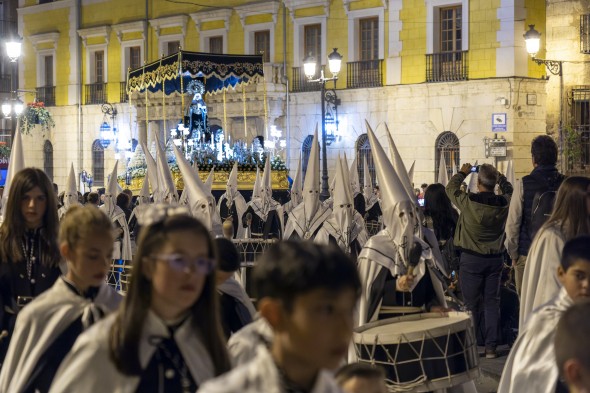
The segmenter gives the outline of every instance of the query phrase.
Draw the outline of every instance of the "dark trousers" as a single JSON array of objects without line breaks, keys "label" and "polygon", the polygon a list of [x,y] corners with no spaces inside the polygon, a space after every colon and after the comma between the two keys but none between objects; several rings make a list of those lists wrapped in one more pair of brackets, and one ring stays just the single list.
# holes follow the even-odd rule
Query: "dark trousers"
[{"label": "dark trousers", "polygon": [[463,252],[460,261],[460,284],[466,306],[471,311],[474,316],[478,316],[479,308],[483,304],[485,324],[485,330],[478,326],[476,317],[476,330],[480,329],[485,333],[485,344],[486,348],[491,349],[497,347],[498,337],[498,328],[500,313],[500,282],[503,263],[502,257],[492,258],[486,258],[480,257]]}]

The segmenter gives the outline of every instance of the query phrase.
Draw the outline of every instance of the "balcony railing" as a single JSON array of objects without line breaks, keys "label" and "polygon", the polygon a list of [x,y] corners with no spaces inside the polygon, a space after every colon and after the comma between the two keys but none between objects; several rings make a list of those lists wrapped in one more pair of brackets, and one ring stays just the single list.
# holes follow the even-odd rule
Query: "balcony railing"
[{"label": "balcony railing", "polygon": [[383,60],[378,59],[376,60],[367,60],[347,63],[347,88],[355,88],[378,87],[383,86]]},{"label": "balcony railing", "polygon": [[[301,92],[320,91],[321,87],[319,83],[315,83],[309,82],[305,75],[303,67],[292,67],[292,85],[291,92]],[[313,79],[316,79],[320,77],[320,72],[319,69]],[[322,65],[322,69],[324,68]]]},{"label": "balcony railing", "polygon": [[120,81],[120,101],[121,103],[125,103],[128,102],[128,95],[126,89],[126,81],[122,81],[121,83]]},{"label": "balcony railing", "polygon": [[12,90],[11,86],[12,84],[11,75],[7,74],[2,74],[4,75],[0,75],[0,93],[10,93]]},{"label": "balcony railing", "polygon": [[106,83],[96,83],[92,84],[88,84],[84,85],[84,96],[85,98],[84,102],[86,105],[93,104],[102,104],[108,101],[106,100],[107,92],[107,87]]},{"label": "balcony railing", "polygon": [[453,52],[449,52],[430,54],[426,54],[426,82],[437,82],[460,81],[468,79],[468,60],[467,51],[455,51]]},{"label": "balcony railing", "polygon": [[43,87],[38,87],[36,90],[36,96],[37,100],[42,102],[47,106],[55,106],[55,87],[53,86],[47,86]]}]

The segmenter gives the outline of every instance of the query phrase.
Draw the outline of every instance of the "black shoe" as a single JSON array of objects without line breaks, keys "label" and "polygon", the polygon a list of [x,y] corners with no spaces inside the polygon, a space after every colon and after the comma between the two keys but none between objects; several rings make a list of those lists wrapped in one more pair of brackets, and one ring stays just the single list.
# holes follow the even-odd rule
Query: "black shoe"
[{"label": "black shoe", "polygon": [[485,352],[485,358],[488,359],[494,359],[498,357],[498,353],[497,353],[496,349],[486,349]]}]

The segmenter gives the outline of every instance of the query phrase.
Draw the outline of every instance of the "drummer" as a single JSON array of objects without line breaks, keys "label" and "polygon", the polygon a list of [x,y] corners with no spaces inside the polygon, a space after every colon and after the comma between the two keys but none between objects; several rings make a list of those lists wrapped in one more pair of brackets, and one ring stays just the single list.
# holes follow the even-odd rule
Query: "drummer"
[{"label": "drummer", "polygon": [[[377,175],[382,192],[381,206],[383,213],[383,222],[386,228],[370,239],[363,248],[358,259],[358,267],[362,282],[366,285],[361,296],[357,326],[376,320],[412,313],[445,309],[446,305],[441,283],[428,266],[432,261],[433,255],[429,245],[413,234],[416,221],[414,205],[392,165],[372,131],[367,124]],[[383,312],[385,306],[389,306],[388,313]]]}]

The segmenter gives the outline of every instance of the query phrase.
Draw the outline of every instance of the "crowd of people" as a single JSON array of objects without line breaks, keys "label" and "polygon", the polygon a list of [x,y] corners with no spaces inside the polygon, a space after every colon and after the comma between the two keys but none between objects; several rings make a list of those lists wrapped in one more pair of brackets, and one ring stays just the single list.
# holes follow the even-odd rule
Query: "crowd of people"
[{"label": "crowd of people", "polygon": [[[537,136],[531,143],[533,171],[513,184],[492,165],[464,163],[448,181],[414,188],[412,167],[408,172],[390,136],[388,156],[367,122],[368,134],[378,185],[365,175],[362,190],[356,159],[350,167],[345,156],[337,160],[329,199],[321,202],[318,137],[316,129],[305,177],[299,163],[287,204],[274,201],[269,160],[258,177],[249,203],[238,190],[236,164],[228,178],[226,192],[216,201],[210,187],[176,148],[175,155],[186,186],[180,196],[172,182],[161,145],[155,160],[145,148],[148,173],[139,196],[118,188],[116,164],[103,193],[78,194],[73,166],[65,190],[59,197],[43,170],[24,167],[10,180],[0,233],[0,393],[105,391],[170,392],[381,392],[406,384],[391,358],[368,358],[353,339],[354,329],[386,325],[395,332],[397,322],[433,315],[443,317],[454,310],[470,312],[484,357],[496,358],[500,343],[512,345],[499,388],[499,392],[582,392],[590,389],[589,339],[586,333],[590,321],[590,251],[590,179],[576,176],[565,177],[556,170],[557,146],[549,136]],[[270,247],[257,258],[247,293],[240,274],[242,259],[234,240],[269,241]],[[116,263],[128,263],[134,270],[124,294],[104,278]],[[476,392],[473,381],[462,379],[445,387],[450,392]],[[369,174],[367,159],[363,159],[363,174]]]}]

